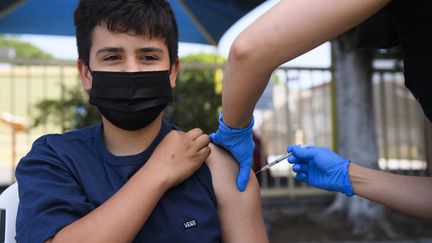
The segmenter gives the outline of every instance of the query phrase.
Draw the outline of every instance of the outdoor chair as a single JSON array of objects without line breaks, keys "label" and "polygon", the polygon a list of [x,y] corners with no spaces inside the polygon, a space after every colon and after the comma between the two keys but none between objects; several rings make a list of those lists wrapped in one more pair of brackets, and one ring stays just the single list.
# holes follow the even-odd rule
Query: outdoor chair
[{"label": "outdoor chair", "polygon": [[15,237],[16,233],[15,228],[15,224],[19,200],[18,193],[18,184],[14,183],[4,190],[0,196],[0,208],[1,212],[0,223],[0,242],[11,243],[15,243]]}]

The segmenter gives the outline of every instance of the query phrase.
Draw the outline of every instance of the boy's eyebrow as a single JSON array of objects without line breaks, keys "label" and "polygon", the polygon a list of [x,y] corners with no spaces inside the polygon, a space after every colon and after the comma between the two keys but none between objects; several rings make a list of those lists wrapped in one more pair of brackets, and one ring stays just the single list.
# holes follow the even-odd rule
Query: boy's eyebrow
[{"label": "boy's eyebrow", "polygon": [[[106,47],[99,49],[96,53],[96,55],[99,55],[100,53],[107,52],[114,52],[116,53],[125,51],[123,50],[125,49],[118,47]],[[159,48],[153,47],[143,47],[145,48],[140,48],[135,51],[138,53],[143,53],[156,52],[163,53],[163,50]]]},{"label": "boy's eyebrow", "polygon": [[159,48],[153,47],[143,47],[145,48],[140,48],[135,51],[138,53],[143,53],[156,52],[163,53],[163,50]]},{"label": "boy's eyebrow", "polygon": [[98,55],[103,52],[122,52],[124,51],[123,48],[115,47],[106,47],[99,49],[96,53],[96,55]]}]

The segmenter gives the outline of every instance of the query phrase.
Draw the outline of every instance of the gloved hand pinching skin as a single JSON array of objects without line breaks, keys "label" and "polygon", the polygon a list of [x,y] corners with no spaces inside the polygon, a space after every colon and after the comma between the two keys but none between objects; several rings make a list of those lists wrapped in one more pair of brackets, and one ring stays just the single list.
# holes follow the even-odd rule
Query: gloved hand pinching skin
[{"label": "gloved hand pinching skin", "polygon": [[254,124],[254,120],[253,116],[250,123],[247,127],[239,129],[234,129],[229,127],[223,123],[223,117],[221,111],[219,118],[219,125],[218,130],[214,133],[210,134],[210,138],[212,142],[223,147],[224,148],[229,151],[239,164],[239,170],[237,178],[237,186],[240,191],[244,191],[247,185],[249,179],[255,145],[252,138],[252,129]]},{"label": "gloved hand pinching skin", "polygon": [[289,163],[293,164],[293,169],[297,174],[295,179],[305,182],[310,185],[318,188],[330,191],[335,191],[344,193],[348,196],[352,196],[354,195],[348,173],[348,168],[350,161],[340,156],[331,150],[323,147],[311,146],[289,145],[287,151],[292,153],[288,158]]}]

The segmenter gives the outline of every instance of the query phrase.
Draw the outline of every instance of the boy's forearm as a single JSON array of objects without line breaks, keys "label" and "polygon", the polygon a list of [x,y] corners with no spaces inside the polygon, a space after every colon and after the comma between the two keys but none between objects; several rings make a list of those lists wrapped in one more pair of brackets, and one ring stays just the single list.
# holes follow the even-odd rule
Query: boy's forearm
[{"label": "boy's forearm", "polygon": [[90,242],[94,243],[101,242],[131,242],[135,237],[137,233],[148,218],[157,203],[168,188],[163,181],[159,180],[155,177],[155,173],[145,169],[141,169],[116,193],[106,202],[87,215],[62,229],[52,240],[52,242]]},{"label": "boy's forearm", "polygon": [[352,187],[355,193],[360,196],[413,216],[432,219],[432,178],[428,177],[404,176],[376,170],[369,169],[358,165],[352,162],[349,167],[349,174]]}]

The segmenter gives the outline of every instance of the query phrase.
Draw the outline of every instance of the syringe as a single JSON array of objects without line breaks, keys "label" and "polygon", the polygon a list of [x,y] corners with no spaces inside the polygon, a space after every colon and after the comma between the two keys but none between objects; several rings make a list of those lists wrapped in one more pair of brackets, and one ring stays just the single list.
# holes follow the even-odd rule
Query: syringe
[{"label": "syringe", "polygon": [[257,174],[263,171],[267,170],[271,167],[280,162],[288,158],[292,153],[289,153],[285,155],[280,157],[264,166],[258,171],[254,174]]}]

